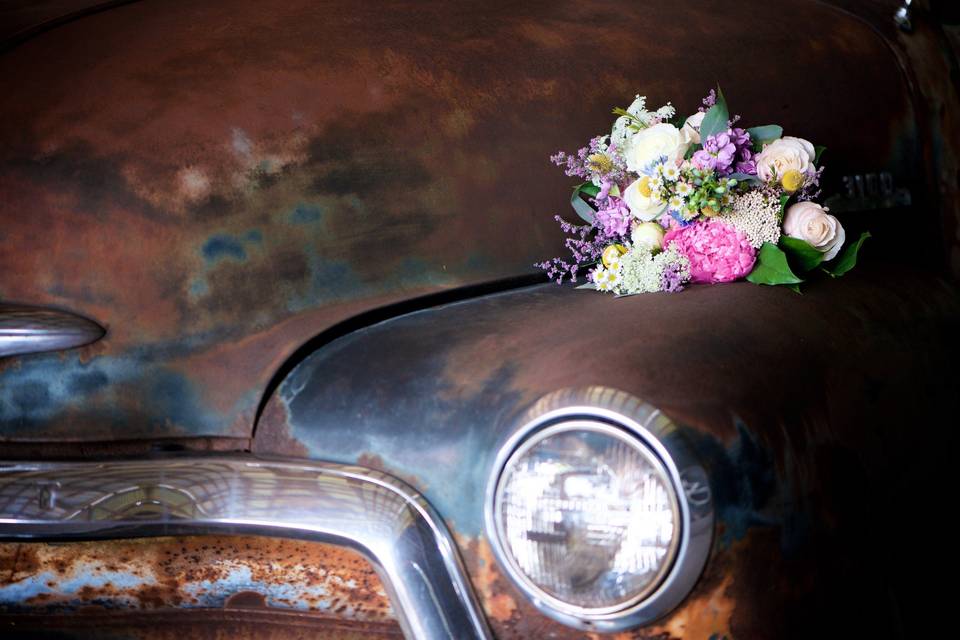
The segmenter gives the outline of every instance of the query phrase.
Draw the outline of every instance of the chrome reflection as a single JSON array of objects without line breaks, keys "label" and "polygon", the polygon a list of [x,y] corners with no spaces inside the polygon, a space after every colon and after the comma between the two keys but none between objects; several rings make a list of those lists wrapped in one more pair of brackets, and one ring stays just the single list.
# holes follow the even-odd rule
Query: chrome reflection
[{"label": "chrome reflection", "polygon": [[302,538],[347,546],[361,552],[376,569],[396,611],[406,637],[420,639],[478,639],[491,637],[450,536],[439,517],[417,492],[391,476],[363,468],[324,463],[278,461],[236,457],[181,458],[108,462],[42,463],[0,463],[0,539],[78,539],[226,533]]},{"label": "chrome reflection", "polygon": [[93,321],[68,312],[47,308],[5,304],[0,304],[0,357],[44,352],[79,347],[98,340],[105,334],[105,330]]}]

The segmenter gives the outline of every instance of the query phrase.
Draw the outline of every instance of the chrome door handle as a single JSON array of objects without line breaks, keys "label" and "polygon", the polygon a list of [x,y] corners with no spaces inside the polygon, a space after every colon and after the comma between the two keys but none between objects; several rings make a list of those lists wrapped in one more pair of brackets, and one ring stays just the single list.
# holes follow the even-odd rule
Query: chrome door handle
[{"label": "chrome door handle", "polygon": [[72,313],[48,308],[0,303],[0,357],[68,349],[91,343],[101,338],[106,330],[94,321]]}]

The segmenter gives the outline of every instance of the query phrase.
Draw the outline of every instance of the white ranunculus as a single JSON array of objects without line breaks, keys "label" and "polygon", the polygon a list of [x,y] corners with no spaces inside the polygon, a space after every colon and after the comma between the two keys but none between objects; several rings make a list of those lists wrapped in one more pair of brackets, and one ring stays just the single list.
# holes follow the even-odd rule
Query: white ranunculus
[{"label": "white ranunculus", "polygon": [[634,172],[639,172],[661,158],[666,157],[668,162],[678,162],[682,160],[690,144],[676,127],[667,123],[658,123],[634,133],[627,143],[625,154],[626,165],[628,170]]},{"label": "white ranunculus", "polygon": [[646,192],[649,193],[649,178],[645,176],[630,184],[623,192],[623,199],[629,208],[632,215],[639,220],[645,222],[652,221],[663,213],[667,207],[667,203],[659,200],[649,195],[644,195],[641,189],[644,181],[647,180],[647,185]]},{"label": "white ranunculus", "polygon": [[805,176],[812,169],[815,152],[813,145],[809,141],[799,138],[786,136],[769,143],[755,158],[758,178],[766,182],[775,177],[779,180],[787,171],[796,170]]},{"label": "white ranunculus", "polygon": [[705,110],[704,112],[699,112],[687,118],[681,130],[682,135],[688,144],[700,144],[701,140],[700,129],[702,122],[706,114]]},{"label": "white ranunculus", "polygon": [[786,235],[803,240],[824,254],[823,260],[828,261],[834,258],[839,252],[845,240],[845,232],[836,217],[827,213],[826,209],[813,202],[799,202],[789,207],[786,212],[783,225],[783,231]]},{"label": "white ranunculus", "polygon": [[662,247],[662,242],[665,235],[665,231],[661,225],[655,222],[643,222],[634,226],[631,235],[632,244],[636,247],[643,247],[647,249],[652,253],[656,253],[660,251]]}]

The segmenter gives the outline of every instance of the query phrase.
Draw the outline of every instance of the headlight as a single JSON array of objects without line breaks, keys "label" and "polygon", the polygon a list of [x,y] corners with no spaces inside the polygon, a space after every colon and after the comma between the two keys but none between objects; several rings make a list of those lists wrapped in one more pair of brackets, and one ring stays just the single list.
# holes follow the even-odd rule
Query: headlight
[{"label": "headlight", "polygon": [[[583,392],[559,394],[538,407],[540,415],[527,424],[504,449],[488,493],[487,522],[497,554],[511,576],[541,610],[555,618],[581,628],[612,631],[648,622],[676,605],[692,587],[705,562],[712,532],[712,514],[705,474],[675,439],[677,429],[655,409],[623,394],[594,388]],[[676,466],[675,453],[683,460],[685,477]],[[687,491],[696,492],[697,503],[692,510]],[[586,394],[593,406],[582,404]],[[667,448],[656,434],[666,436]]]},{"label": "headlight", "polygon": [[497,524],[503,544],[526,579],[548,597],[596,612],[616,610],[637,601],[658,585],[674,558],[679,537],[679,504],[665,468],[651,450],[619,429],[598,423],[574,422],[545,429],[529,439],[511,456],[504,469],[495,502]]}]

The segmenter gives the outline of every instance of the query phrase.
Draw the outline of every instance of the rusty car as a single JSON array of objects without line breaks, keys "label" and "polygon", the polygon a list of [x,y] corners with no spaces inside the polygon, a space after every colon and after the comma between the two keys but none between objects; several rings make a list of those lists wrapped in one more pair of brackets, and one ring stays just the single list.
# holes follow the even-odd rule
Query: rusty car
[{"label": "rusty car", "polygon": [[[960,34],[950,2],[870,0],[480,2],[295,0],[7,0],[0,13],[0,638],[156,638],[679,639],[931,638],[950,611],[949,509],[960,400],[960,94],[957,87]],[[615,299],[548,281],[534,266],[563,247],[552,216],[569,212],[569,186],[546,158],[599,130],[615,105],[638,92],[695,104],[716,83],[759,118],[830,144],[824,192],[848,229],[872,231],[856,271],[796,292],[744,282]],[[626,496],[608,489],[624,468],[643,471]]]}]

